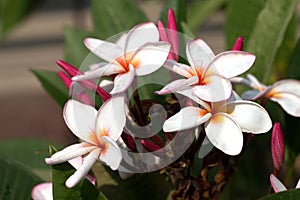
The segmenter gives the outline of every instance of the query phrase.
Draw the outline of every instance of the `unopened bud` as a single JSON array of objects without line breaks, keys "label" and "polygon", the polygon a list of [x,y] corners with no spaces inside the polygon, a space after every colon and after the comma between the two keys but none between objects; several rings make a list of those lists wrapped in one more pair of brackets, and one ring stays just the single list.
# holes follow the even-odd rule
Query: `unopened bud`
[{"label": "unopened bud", "polygon": [[276,122],[273,127],[271,141],[271,150],[272,154],[273,164],[275,170],[279,171],[282,165],[284,158],[284,140],[283,133],[281,129],[280,123]]}]

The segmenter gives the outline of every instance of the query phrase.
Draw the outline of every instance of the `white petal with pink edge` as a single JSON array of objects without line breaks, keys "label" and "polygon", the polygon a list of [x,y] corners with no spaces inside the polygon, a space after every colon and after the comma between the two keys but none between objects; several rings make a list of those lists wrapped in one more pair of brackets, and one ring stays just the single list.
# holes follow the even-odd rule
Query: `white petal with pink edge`
[{"label": "white petal with pink edge", "polygon": [[206,83],[202,85],[197,85],[193,87],[193,90],[196,95],[201,99],[210,102],[216,102],[225,100],[229,98],[230,98],[232,91],[232,86],[229,80],[219,75],[210,75],[212,76],[205,77],[204,82]]},{"label": "white petal with pink edge", "polygon": [[72,80],[75,81],[80,81],[93,79],[102,77],[103,76],[108,76],[113,74],[120,73],[125,71],[121,66],[113,63],[111,63],[89,71],[87,71],[83,74],[72,77]]},{"label": "white petal with pink edge", "polygon": [[119,138],[122,132],[125,125],[126,120],[125,107],[125,101],[123,96],[114,96],[108,100],[104,103],[103,104],[99,110],[96,121],[96,127],[95,127],[98,139],[100,140],[103,135],[102,136],[102,131],[107,131],[104,133],[107,133],[109,137],[115,141]]},{"label": "white petal with pink edge", "polygon": [[193,66],[202,67],[206,68],[215,56],[213,52],[210,48],[204,41],[200,39],[190,41],[187,45],[186,52],[189,63]]},{"label": "white petal with pink edge", "polygon": [[96,149],[91,152],[85,157],[84,156],[83,164],[78,168],[74,174],[69,177],[65,183],[65,185],[69,188],[71,188],[75,186],[80,182],[82,178],[84,178],[91,169],[93,165],[98,158],[100,153],[100,150],[98,149]]},{"label": "white petal with pink edge", "polygon": [[272,173],[270,176],[270,181],[273,188],[275,192],[275,193],[285,191],[288,189],[280,182],[282,181],[279,181]]},{"label": "white petal with pink edge", "polygon": [[114,80],[114,86],[110,93],[110,94],[114,95],[113,94],[121,93],[128,89],[133,81],[135,76],[135,72],[132,66],[130,64],[130,70],[128,72],[120,74],[117,75]]},{"label": "white petal with pink edge", "polygon": [[102,138],[101,136],[100,142],[101,144],[105,144],[106,148],[105,150],[101,152],[100,156],[100,160],[104,162],[107,165],[113,170],[116,170],[119,166],[121,162],[122,158],[122,154],[119,147],[114,140],[113,140],[109,137],[103,136]]},{"label": "white petal with pink edge", "polygon": [[276,102],[289,114],[296,117],[300,117],[300,97],[290,93],[277,93],[279,94],[274,94],[271,98],[272,101]]},{"label": "white petal with pink edge", "polygon": [[69,146],[62,150],[55,153],[49,158],[45,158],[45,162],[48,164],[56,164],[65,162],[77,157],[80,156],[84,155],[92,151],[98,147],[91,145],[86,144],[88,143],[77,143],[79,144],[74,144]]},{"label": "white petal with pink edge", "polygon": [[176,114],[173,116],[169,118],[164,122],[163,129],[166,132],[172,132],[180,130],[184,130],[192,128],[198,126],[203,123],[207,121],[211,117],[211,113],[209,113],[205,110],[195,107],[190,106],[182,109]]},{"label": "white petal with pink edge", "polygon": [[45,182],[47,183],[42,183],[35,186],[32,191],[31,194],[31,198],[34,200],[53,200],[52,189],[52,183],[50,182]]},{"label": "white petal with pink edge", "polygon": [[179,63],[175,62],[177,61],[171,60],[166,60],[166,61],[163,66],[168,70],[176,73],[187,78],[190,78],[192,76],[190,72],[192,69],[191,67],[185,64]]},{"label": "white petal with pink edge", "polygon": [[150,22],[146,23],[143,23],[136,26],[129,31],[127,35],[127,38],[125,46],[125,51],[126,53],[130,53],[135,51],[137,50],[143,45],[150,42],[158,42],[159,40],[159,33],[154,23]]},{"label": "white petal with pink edge", "polygon": [[92,143],[89,138],[93,131],[94,131],[96,115],[97,115],[97,110],[93,107],[92,106],[81,103],[78,101],[70,99],[65,105],[63,111],[63,115],[65,122],[69,128],[73,133],[75,135],[79,138],[85,141],[91,142]]},{"label": "white petal with pink edge", "polygon": [[233,77],[241,74],[248,70],[253,64],[255,60],[256,56],[247,52],[239,51],[228,51],[217,55],[209,65],[205,74],[216,73],[216,72],[221,75],[227,78],[231,78]]},{"label": "white petal with pink edge", "polygon": [[85,46],[93,53],[99,57],[103,59],[108,62],[111,62],[124,54],[124,50],[119,45],[101,40],[100,39],[90,38],[86,38],[84,41]]},{"label": "white petal with pink edge", "polygon": [[180,90],[184,90],[190,88],[191,90],[191,86],[189,86],[198,82],[198,77],[192,77],[188,79],[179,79],[172,82],[168,84],[159,91],[155,92],[157,94],[162,95],[166,94],[175,93]]},{"label": "white petal with pink edge", "polygon": [[216,113],[209,121],[205,123],[205,129],[206,135],[211,143],[217,148],[229,155],[236,155],[240,153],[242,149],[243,143],[243,135],[238,123],[227,114],[225,113]]},{"label": "white petal with pink edge", "polygon": [[265,93],[258,90],[250,90],[243,92],[241,95],[242,99],[249,100],[255,100],[259,98],[264,94],[265,94]]},{"label": "white petal with pink edge", "polygon": [[211,109],[209,105],[210,104],[208,104],[200,99],[200,98],[195,95],[192,89],[193,88],[188,88],[186,89],[177,91],[177,93],[178,93],[187,97],[194,101],[200,105],[205,109],[208,111],[212,110]]},{"label": "white petal with pink edge", "polygon": [[220,110],[227,113],[228,114],[238,123],[241,128],[242,132],[248,132],[253,133],[255,134],[268,132],[272,127],[272,122],[266,110],[260,105],[254,102],[242,100],[240,101],[235,101],[225,104]]},{"label": "white petal with pink edge", "polygon": [[296,95],[300,97],[300,81],[296,80],[292,80],[286,79],[288,80],[282,80],[278,82],[275,83],[272,87],[271,93],[290,93]]},{"label": "white petal with pink edge", "polygon": [[169,53],[170,48],[170,44],[165,42],[159,42],[155,43],[148,43],[144,45],[138,50],[135,53],[132,58],[131,63],[139,63],[137,64],[139,65],[135,66],[136,74],[137,76],[141,76],[145,75],[150,74],[159,69],[165,62]]}]

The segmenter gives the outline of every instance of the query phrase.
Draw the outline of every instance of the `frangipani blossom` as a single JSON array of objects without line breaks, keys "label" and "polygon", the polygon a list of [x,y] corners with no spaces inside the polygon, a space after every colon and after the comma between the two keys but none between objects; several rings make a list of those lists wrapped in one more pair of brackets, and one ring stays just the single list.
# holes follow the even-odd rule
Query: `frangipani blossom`
[{"label": "frangipani blossom", "polygon": [[[52,190],[53,185],[52,182],[44,182],[46,183],[41,183],[35,186],[32,190],[31,194],[31,198],[34,200],[53,200],[53,188]],[[81,165],[83,161],[83,158],[80,156],[68,161],[75,169],[78,169]],[[94,176],[88,175],[85,177],[94,185],[96,185],[96,179]]]},{"label": "frangipani blossom", "polygon": [[240,83],[245,84],[253,88],[253,90],[246,91],[241,95],[243,99],[255,100],[261,98],[266,98],[278,103],[287,113],[291,115],[296,117],[300,117],[300,81],[296,80],[288,79],[279,81],[274,84],[270,86],[267,86],[261,83],[252,75],[248,73],[247,77],[248,79],[241,78],[232,80]]},{"label": "frangipani blossom", "polygon": [[[273,188],[276,194],[278,192],[286,191],[288,189],[281,183],[280,179],[279,181],[277,177],[272,174],[270,176],[270,181]],[[300,179],[299,179],[297,184],[295,188],[297,189],[300,188]]]},{"label": "frangipani blossom", "polygon": [[87,79],[97,78],[114,74],[118,74],[114,80],[114,89],[109,93],[114,94],[125,91],[130,86],[133,81],[135,76],[141,76],[153,73],[155,71],[161,67],[165,62],[169,53],[170,48],[170,44],[165,42],[159,42],[159,33],[156,27],[153,23],[149,22],[150,23],[144,23],[136,26],[127,33],[122,36],[116,43],[112,43],[92,38],[85,39],[84,43],[88,49],[97,56],[108,62],[105,66],[101,64],[98,68],[85,72],[85,74],[73,77],[74,82]]},{"label": "frangipani blossom", "polygon": [[68,178],[66,182],[66,187],[73,187],[87,174],[96,160],[98,159],[108,165],[111,169],[115,170],[119,167],[122,157],[120,149],[116,142],[120,136],[125,125],[126,118],[125,114],[124,97],[120,96],[116,96],[111,98],[104,103],[98,111],[93,107],[74,100],[69,100],[65,105],[63,113],[65,122],[74,135],[75,135],[82,140],[82,142],[69,146],[62,150],[57,152],[50,157],[45,159],[47,164],[58,164],[72,159],[76,157],[86,155],[83,160],[82,164],[73,175]]},{"label": "frangipani blossom", "polygon": [[[230,81],[228,79],[238,75],[249,69],[253,64],[255,60],[255,55],[241,51],[229,51],[221,53],[215,56],[209,46],[201,39],[189,41],[186,47],[186,53],[190,66],[184,64],[173,62],[167,62],[165,66],[168,69],[176,73],[185,77],[187,79],[181,79],[173,81],[156,93],[161,94],[166,94],[176,92],[184,95],[189,94],[188,97],[193,99],[195,95],[201,99],[210,102],[215,102],[225,100],[231,96],[232,88]],[[184,90],[192,90],[192,92],[187,92]]]},{"label": "frangipani blossom", "polygon": [[[243,136],[242,132],[247,132],[256,134],[268,132],[272,126],[271,120],[268,114],[263,107],[256,103],[250,101],[240,100],[234,100],[232,101],[226,101],[209,104],[202,102],[201,108],[191,106],[183,108],[178,113],[166,120],[163,126],[163,130],[166,132],[170,132],[188,129],[199,126],[204,123],[204,125],[206,136],[210,143],[228,155],[238,155],[242,149],[243,141]],[[208,146],[208,151],[211,149]]]}]

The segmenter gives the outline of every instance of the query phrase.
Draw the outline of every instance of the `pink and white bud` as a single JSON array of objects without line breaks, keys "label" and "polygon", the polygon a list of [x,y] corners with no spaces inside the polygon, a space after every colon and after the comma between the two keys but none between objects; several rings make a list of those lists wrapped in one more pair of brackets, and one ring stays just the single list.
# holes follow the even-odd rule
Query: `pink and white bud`
[{"label": "pink and white bud", "polygon": [[77,68],[62,60],[58,60],[56,61],[57,65],[58,65],[72,77],[78,75],[78,74],[82,74]]},{"label": "pink and white bud", "polygon": [[276,122],[273,127],[271,141],[271,150],[272,154],[273,164],[275,170],[279,171],[282,165],[284,158],[284,139],[282,130],[279,122]]},{"label": "pink and white bud", "polygon": [[242,51],[243,47],[243,43],[244,39],[241,35],[240,37],[238,37],[232,48],[233,51]]}]

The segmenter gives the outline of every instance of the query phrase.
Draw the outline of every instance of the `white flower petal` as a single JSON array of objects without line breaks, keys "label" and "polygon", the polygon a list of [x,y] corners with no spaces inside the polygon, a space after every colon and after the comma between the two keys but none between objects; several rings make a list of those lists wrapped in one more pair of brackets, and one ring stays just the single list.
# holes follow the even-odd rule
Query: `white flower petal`
[{"label": "white flower petal", "polygon": [[262,96],[262,95],[265,93],[258,90],[249,90],[244,92],[243,91],[242,96],[241,94],[242,99],[249,100],[255,100]]},{"label": "white flower petal", "polygon": [[271,98],[272,101],[276,102],[289,114],[296,117],[300,117],[300,97],[290,93],[280,93],[273,95]]},{"label": "white flower petal", "polygon": [[296,95],[300,97],[300,81],[296,80],[292,80],[286,79],[288,80],[283,80],[275,83],[272,87],[271,93],[290,93]]},{"label": "white flower petal", "polygon": [[91,38],[86,38],[84,41],[85,46],[93,53],[99,57],[103,59],[108,62],[112,62],[113,61],[124,54],[124,52],[123,48],[122,48],[116,44],[104,41],[99,39]]},{"label": "white flower petal", "polygon": [[113,141],[110,137],[102,136],[99,143],[107,145],[105,150],[101,152],[100,156],[100,160],[104,162],[107,165],[113,170],[116,170],[119,166],[121,162],[122,158],[122,154],[119,147],[116,143],[117,142]]},{"label": "white flower petal", "polygon": [[81,103],[78,101],[70,99],[65,105],[63,111],[63,115],[65,122],[74,135],[81,139],[92,143],[89,138],[93,133],[95,125],[95,121],[97,113],[97,110],[93,107],[92,106]]},{"label": "white flower petal", "polygon": [[191,107],[186,107],[180,110],[180,112],[169,118],[164,122],[163,129],[166,132],[173,132],[175,131],[189,129],[197,126],[207,121],[211,116],[212,115],[205,110],[195,107],[189,106]]},{"label": "white flower petal", "polygon": [[70,160],[67,161],[76,169],[78,169],[81,165],[83,162],[83,157],[81,156],[79,156],[74,158]]},{"label": "white flower petal", "polygon": [[229,80],[221,76],[217,75],[210,75],[212,76],[205,77],[204,82],[205,80],[205,85],[197,85],[193,87],[193,90],[196,95],[201,99],[210,102],[216,102],[228,99],[231,95],[232,91],[232,86]]},{"label": "white flower petal", "polygon": [[230,116],[225,113],[216,113],[209,121],[205,123],[205,127],[206,135],[211,143],[217,148],[229,155],[236,155],[240,153],[242,149],[243,143],[243,135],[241,130],[239,126],[236,121],[233,120]]},{"label": "white flower petal", "polygon": [[251,74],[247,74],[247,78],[249,79],[250,83],[250,85],[248,85],[254,89],[256,89],[261,91],[265,90],[263,89],[267,87],[267,86],[259,82],[255,76]]},{"label": "white flower petal", "polygon": [[122,48],[124,51],[126,42],[128,35],[128,33],[123,33],[116,42],[116,44]]},{"label": "white flower petal", "polygon": [[[125,125],[126,120],[125,107],[124,97],[120,96],[114,96],[108,100],[104,103],[103,104],[99,110],[98,113],[96,120],[96,130],[97,136],[99,140],[103,135],[100,134],[106,134],[115,141],[119,138],[122,132]],[[105,133],[101,132],[105,130]]]},{"label": "white flower petal", "polygon": [[199,157],[201,159],[205,157],[206,155],[210,153],[214,146],[209,140],[207,137],[205,137],[201,146],[199,150],[198,158]]},{"label": "white flower petal", "polygon": [[134,79],[135,75],[135,71],[131,66],[129,71],[125,73],[117,75],[114,80],[114,86],[110,94],[115,94],[123,92],[128,89],[128,88],[131,84]]},{"label": "white flower petal", "polygon": [[216,72],[221,75],[227,78],[231,78],[233,77],[241,74],[248,70],[253,64],[255,60],[255,55],[251,54],[247,52],[239,51],[228,51],[217,55],[209,65],[205,74],[207,73],[209,74],[213,72]]},{"label": "white flower petal", "polygon": [[189,66],[181,63],[177,63],[176,61],[172,60],[167,60],[164,65],[164,66],[167,70],[172,71],[178,74],[187,78],[190,78],[192,76],[190,72],[193,69]]},{"label": "white flower petal", "polygon": [[35,200],[53,200],[52,189],[52,183],[50,182],[45,182],[47,183],[42,183],[35,186],[32,191],[31,194],[32,199]]},{"label": "white flower petal", "polygon": [[83,74],[72,77],[72,80],[75,81],[80,81],[93,79],[102,77],[103,76],[107,76],[118,73],[124,72],[124,70],[121,66],[111,63],[104,66],[102,66],[96,69],[96,68],[92,70],[88,71],[87,71]]},{"label": "white flower petal", "polygon": [[194,93],[192,88],[188,88],[186,89],[177,91],[177,93],[185,96],[189,98],[194,101],[200,105],[205,109],[207,110],[211,110],[210,106],[208,105],[210,104],[208,104],[200,99],[200,98],[195,95],[195,93]]},{"label": "white flower petal", "polygon": [[104,80],[100,82],[99,86],[107,92],[109,93],[113,88],[114,84],[114,82],[110,80]]},{"label": "white flower petal", "polygon": [[168,84],[159,91],[155,92],[157,94],[162,95],[166,94],[175,93],[178,91],[187,89],[192,87],[190,85],[194,84],[198,82],[198,77],[192,77],[189,79],[180,79],[173,81],[172,82]]},{"label": "white flower petal", "polygon": [[295,188],[297,189],[300,188],[300,179],[299,179]]},{"label": "white flower petal", "polygon": [[77,143],[79,144],[74,144],[69,146],[62,150],[57,152],[54,154],[49,158],[45,158],[45,162],[48,164],[52,164],[51,165],[65,162],[77,157],[80,156],[84,155],[90,152],[96,148],[96,146],[90,145],[89,145],[86,143]]},{"label": "white flower petal", "polygon": [[135,52],[131,61],[133,63],[139,63],[137,64],[139,65],[135,66],[136,74],[137,76],[141,76],[146,75],[152,73],[160,68],[165,62],[169,53],[170,48],[170,44],[165,42],[159,42],[155,43],[148,43],[140,47],[140,49]]},{"label": "white flower petal", "polygon": [[236,101],[230,102],[226,104],[221,108],[223,112],[225,112],[231,116],[239,125],[241,128],[243,132],[258,133],[263,133],[267,132],[271,129],[272,125],[272,122],[266,110],[260,105],[254,102],[242,100],[240,101]]},{"label": "white flower petal", "polygon": [[270,176],[270,181],[273,188],[275,192],[275,193],[285,191],[288,189],[272,174]]},{"label": "white flower petal", "polygon": [[91,152],[84,158],[83,163],[76,171],[74,174],[69,177],[65,183],[65,185],[69,188],[71,188],[77,185],[81,180],[81,179],[85,177],[90,170],[97,159],[99,157],[100,151],[99,149],[96,149]]},{"label": "white flower petal", "polygon": [[213,52],[210,48],[204,41],[200,39],[190,41],[187,45],[186,52],[189,63],[193,66],[204,67],[204,68],[207,67],[214,57],[215,56]]},{"label": "white flower petal", "polygon": [[150,22],[146,23],[143,23],[136,26],[129,31],[127,35],[127,40],[125,46],[125,51],[126,53],[130,53],[135,51],[137,50],[143,45],[150,42],[158,42],[159,40],[159,33],[154,23]]}]

